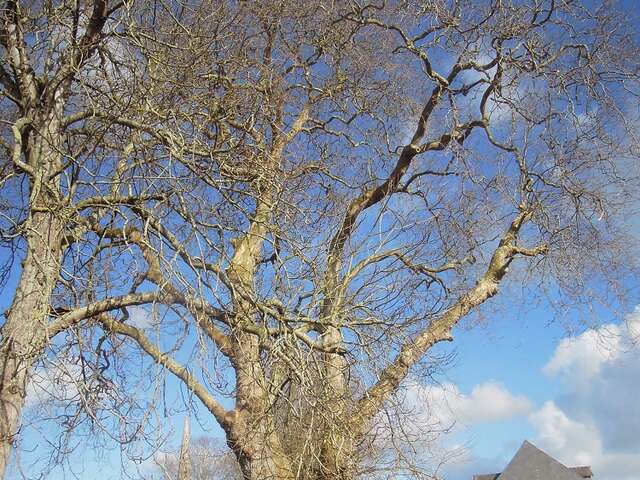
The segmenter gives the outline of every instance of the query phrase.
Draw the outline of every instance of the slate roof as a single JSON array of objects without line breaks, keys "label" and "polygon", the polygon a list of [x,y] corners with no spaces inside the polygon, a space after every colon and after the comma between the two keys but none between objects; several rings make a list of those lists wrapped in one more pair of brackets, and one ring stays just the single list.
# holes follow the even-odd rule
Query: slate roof
[{"label": "slate roof", "polygon": [[498,473],[481,475],[474,475],[473,480],[580,480],[593,477],[590,467],[586,466],[569,468],[565,466],[527,441],[525,441],[502,473]]}]

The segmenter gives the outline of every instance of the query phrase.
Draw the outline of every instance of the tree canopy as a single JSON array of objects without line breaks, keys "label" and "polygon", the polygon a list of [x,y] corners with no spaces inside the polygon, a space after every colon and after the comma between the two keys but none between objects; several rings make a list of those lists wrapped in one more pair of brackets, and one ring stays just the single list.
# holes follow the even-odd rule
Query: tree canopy
[{"label": "tree canopy", "polygon": [[515,296],[510,286],[520,288],[526,301],[546,293],[551,300],[580,302],[624,294],[624,283],[635,276],[630,225],[637,189],[637,100],[639,71],[636,27],[613,2],[539,0],[363,2],[132,1],[5,1],[1,15],[0,105],[3,124],[0,185],[3,285],[13,302],[2,318],[0,405],[0,477],[18,436],[29,383],[46,366],[63,365],[76,385],[57,399],[62,432],[109,437],[124,444],[143,439],[165,375],[171,375],[218,422],[246,479],[352,479],[391,471],[421,475],[404,451],[385,442],[388,429],[403,423],[395,402],[409,374],[428,375],[437,364],[431,348],[452,338],[461,319],[480,313],[495,295]]}]

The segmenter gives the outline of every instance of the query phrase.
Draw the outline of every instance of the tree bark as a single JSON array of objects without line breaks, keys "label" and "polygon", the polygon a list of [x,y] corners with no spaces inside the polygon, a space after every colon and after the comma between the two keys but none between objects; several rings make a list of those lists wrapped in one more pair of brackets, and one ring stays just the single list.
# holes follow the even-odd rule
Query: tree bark
[{"label": "tree bark", "polygon": [[63,235],[64,221],[58,210],[59,187],[55,175],[60,166],[61,160],[59,144],[62,137],[59,121],[62,110],[62,102],[58,101],[48,112],[38,115],[38,111],[33,109],[31,118],[35,119],[24,145],[19,126],[26,126],[27,122],[17,121],[14,130],[16,149],[14,155],[20,154],[25,157],[27,167],[31,170],[30,181],[29,215],[22,227],[26,244],[26,256],[22,263],[22,270],[18,286],[10,308],[5,314],[6,321],[1,330],[0,351],[0,478],[4,477],[13,444],[19,429],[20,419],[25,402],[26,390],[34,362],[43,354],[49,335],[49,318],[51,297],[59,276],[62,249],[61,244]]},{"label": "tree bark", "polygon": [[279,437],[273,426],[273,422],[260,421],[260,416],[255,416],[246,411],[238,413],[237,419],[241,419],[235,435],[229,439],[229,444],[236,457],[245,480],[293,480],[297,478],[290,462],[284,450]]},{"label": "tree bark", "polygon": [[4,477],[14,440],[19,430],[19,424],[25,401],[26,389],[34,361],[43,353],[48,335],[47,328],[50,299],[58,276],[60,257],[58,249],[62,229],[60,220],[52,213],[37,213],[31,219],[27,236],[27,251],[19,284],[11,306],[6,316],[6,322],[2,329],[2,336],[0,354],[0,478]]},{"label": "tree bark", "polygon": [[236,404],[234,426],[228,437],[228,442],[238,461],[245,480],[291,480],[296,478],[289,460],[285,452],[270,411],[263,368],[260,362],[258,337],[252,334],[238,332],[233,357],[236,368]]},{"label": "tree bark", "polygon": [[[347,376],[349,367],[343,355],[332,353],[326,353],[323,360],[324,366],[325,397],[324,401],[328,410],[326,414],[330,421],[324,436],[320,452],[320,471],[318,475],[318,480],[347,480],[353,477],[350,471],[356,461],[354,439],[348,427],[350,414],[349,409],[349,393]],[[330,345],[342,345],[343,340],[340,330],[335,327],[329,327],[324,335],[326,342]]]}]

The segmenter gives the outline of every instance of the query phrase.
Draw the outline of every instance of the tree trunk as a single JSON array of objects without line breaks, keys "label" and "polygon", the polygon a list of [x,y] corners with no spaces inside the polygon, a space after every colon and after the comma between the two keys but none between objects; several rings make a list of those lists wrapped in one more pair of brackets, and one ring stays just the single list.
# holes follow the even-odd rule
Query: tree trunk
[{"label": "tree trunk", "polygon": [[[62,252],[61,243],[64,225],[64,221],[57,211],[59,190],[57,182],[53,174],[58,171],[61,159],[59,146],[62,135],[57,120],[61,115],[61,104],[51,114],[40,116],[39,129],[34,126],[22,153],[35,173],[30,179],[29,216],[22,226],[26,243],[26,257],[23,261],[20,280],[10,308],[5,314],[6,321],[1,330],[0,351],[0,478],[3,478],[19,426],[22,410],[25,403],[26,389],[34,362],[43,354],[49,336],[48,327],[51,297],[59,276]],[[39,118],[35,111],[31,118]]]},{"label": "tree trunk", "polygon": [[[245,431],[249,441],[240,440],[232,446],[245,480],[295,480],[296,476],[292,469],[291,465],[283,450],[280,441],[275,432],[268,432],[261,426],[258,431]],[[258,439],[263,437],[263,442]]]},{"label": "tree trunk", "polygon": [[[318,476],[318,480],[348,480],[354,476],[350,473],[356,460],[355,441],[349,424],[350,414],[349,410],[348,367],[346,360],[342,354],[328,353],[324,355],[325,378],[324,379],[326,414],[329,419],[324,436],[320,454],[320,466],[321,470]],[[329,327],[324,335],[326,343],[332,346],[342,345],[342,336],[340,330],[335,327]]]},{"label": "tree trunk", "polygon": [[288,457],[285,452],[279,435],[275,428],[272,411],[270,412],[264,373],[260,360],[258,339],[254,334],[237,333],[233,357],[236,369],[236,416],[233,430],[229,436],[228,442],[238,461],[245,480],[292,480],[296,478]]},{"label": "tree trunk", "polygon": [[62,228],[60,219],[50,212],[35,213],[28,223],[27,244],[27,254],[22,266],[21,278],[11,306],[6,315],[6,322],[2,329],[2,336],[0,352],[0,478],[4,477],[14,439],[17,433],[23,407],[25,402],[26,388],[34,361],[42,354],[48,336],[47,328],[50,300],[58,275],[60,258],[59,247]]}]

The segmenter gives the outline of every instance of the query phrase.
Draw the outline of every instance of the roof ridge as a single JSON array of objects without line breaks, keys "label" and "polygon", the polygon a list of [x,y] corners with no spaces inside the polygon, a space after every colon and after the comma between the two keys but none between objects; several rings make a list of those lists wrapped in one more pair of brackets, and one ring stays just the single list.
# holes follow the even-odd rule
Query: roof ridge
[{"label": "roof ridge", "polygon": [[527,474],[531,480],[545,480],[548,478],[556,478],[559,480],[581,480],[589,477],[584,477],[581,473],[565,465],[538,447],[527,440],[525,440],[497,479],[502,480],[518,480]]},{"label": "roof ridge", "polygon": [[551,478],[558,480],[579,480],[590,479],[594,476],[590,466],[582,466],[568,467],[532,443],[525,439],[520,447],[501,473],[479,474],[473,476],[473,480],[520,480],[523,478],[530,480],[547,480]]}]

